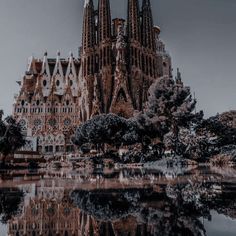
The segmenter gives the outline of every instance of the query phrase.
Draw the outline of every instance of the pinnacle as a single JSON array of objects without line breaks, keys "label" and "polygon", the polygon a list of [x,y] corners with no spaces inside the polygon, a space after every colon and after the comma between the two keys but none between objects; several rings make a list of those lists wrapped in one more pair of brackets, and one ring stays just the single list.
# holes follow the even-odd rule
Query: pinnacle
[{"label": "pinnacle", "polygon": [[93,0],[91,0],[85,0],[84,4],[84,8],[88,6],[88,4],[89,6],[92,1]]}]

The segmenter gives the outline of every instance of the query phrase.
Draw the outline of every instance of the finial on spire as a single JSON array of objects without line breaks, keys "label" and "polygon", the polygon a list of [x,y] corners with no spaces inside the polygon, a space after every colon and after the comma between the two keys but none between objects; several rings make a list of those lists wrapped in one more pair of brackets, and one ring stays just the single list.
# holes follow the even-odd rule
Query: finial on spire
[{"label": "finial on spire", "polygon": [[176,78],[175,78],[177,83],[182,83],[182,76],[180,71],[178,67],[177,70],[177,74]]},{"label": "finial on spire", "polygon": [[150,6],[150,0],[143,0],[143,7],[146,6]]},{"label": "finial on spire", "polygon": [[181,78],[181,75],[180,70],[181,69],[177,68],[177,78]]},{"label": "finial on spire", "polygon": [[84,4],[84,8],[88,6],[86,5],[89,5],[91,2],[91,0],[85,0]]}]

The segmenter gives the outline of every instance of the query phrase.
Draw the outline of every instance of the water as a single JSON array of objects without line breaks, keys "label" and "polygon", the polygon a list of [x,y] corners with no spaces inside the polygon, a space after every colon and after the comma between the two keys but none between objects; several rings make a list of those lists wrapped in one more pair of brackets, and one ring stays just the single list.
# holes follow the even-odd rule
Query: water
[{"label": "water", "polygon": [[168,235],[199,236],[203,235],[216,236],[223,235],[227,236],[236,235],[236,170],[232,169],[205,168],[190,168],[158,170],[149,166],[145,169],[104,169],[72,170],[68,169],[52,170],[42,170],[37,172],[19,171],[9,171],[1,174],[0,185],[0,236],[11,235],[63,235],[102,235],[132,236],[139,235],[158,235],[163,236]]}]

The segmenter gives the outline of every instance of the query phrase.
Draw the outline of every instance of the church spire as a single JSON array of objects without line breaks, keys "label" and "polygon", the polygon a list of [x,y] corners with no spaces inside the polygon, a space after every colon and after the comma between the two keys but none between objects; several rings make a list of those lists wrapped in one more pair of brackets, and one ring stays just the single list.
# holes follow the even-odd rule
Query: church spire
[{"label": "church spire", "polygon": [[103,41],[111,38],[111,19],[110,4],[109,0],[99,0],[98,7],[98,41],[101,42]]},{"label": "church spire", "polygon": [[134,40],[140,41],[140,30],[139,13],[140,15],[139,8],[139,4],[138,0],[128,0],[128,12],[127,17],[128,15],[127,24],[127,33],[128,39],[129,41]]},{"label": "church spire", "polygon": [[44,54],[42,66],[41,71],[42,76],[43,74],[49,76],[50,78],[50,71],[48,62],[47,53],[46,51]]},{"label": "church spire", "polygon": [[142,9],[142,42],[143,46],[148,48],[152,50],[154,50],[156,49],[154,36],[154,32],[153,27],[154,29],[152,13],[151,7],[150,0],[143,0]]},{"label": "church spire", "polygon": [[94,7],[93,0],[85,0],[84,9],[83,29],[83,34],[82,45],[83,51],[86,51],[86,49],[91,48],[93,47],[96,42],[95,41],[95,20]]}]

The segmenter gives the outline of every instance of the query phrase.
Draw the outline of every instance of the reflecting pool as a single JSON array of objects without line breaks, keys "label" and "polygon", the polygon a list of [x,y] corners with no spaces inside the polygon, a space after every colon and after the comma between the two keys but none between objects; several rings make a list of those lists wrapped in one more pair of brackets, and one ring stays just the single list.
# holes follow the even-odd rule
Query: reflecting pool
[{"label": "reflecting pool", "polygon": [[0,236],[9,235],[15,236],[20,235],[43,235],[48,236],[60,235],[64,236],[81,235],[106,235],[129,236],[143,235],[178,236],[203,235],[216,236],[223,235],[227,236],[236,235],[236,169],[222,169],[206,167],[197,168],[169,169],[162,170],[149,166],[145,168],[125,169],[101,169],[75,170],[69,169],[41,170],[36,172],[22,171],[8,171],[0,174]]}]

